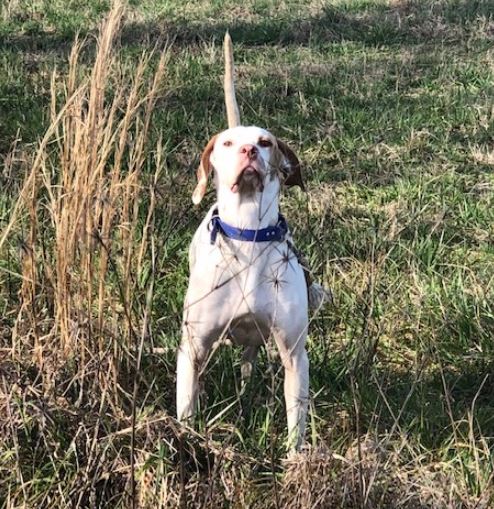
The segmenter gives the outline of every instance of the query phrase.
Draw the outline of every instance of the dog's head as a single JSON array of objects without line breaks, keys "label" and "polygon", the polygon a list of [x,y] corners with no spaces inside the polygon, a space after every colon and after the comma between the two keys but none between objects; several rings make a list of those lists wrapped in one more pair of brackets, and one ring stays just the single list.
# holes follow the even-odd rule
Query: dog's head
[{"label": "dog's head", "polygon": [[290,186],[297,185],[304,189],[304,185],[301,176],[299,160],[292,150],[268,131],[264,129],[252,126],[248,127],[240,126],[228,129],[212,137],[203,152],[197,174],[198,182],[193,194],[192,199],[194,204],[199,204],[206,191],[208,178],[214,167],[216,173],[217,185],[226,188],[232,193],[240,193],[244,195],[251,195],[257,192],[262,193],[271,182],[279,187],[280,182],[285,185]]}]

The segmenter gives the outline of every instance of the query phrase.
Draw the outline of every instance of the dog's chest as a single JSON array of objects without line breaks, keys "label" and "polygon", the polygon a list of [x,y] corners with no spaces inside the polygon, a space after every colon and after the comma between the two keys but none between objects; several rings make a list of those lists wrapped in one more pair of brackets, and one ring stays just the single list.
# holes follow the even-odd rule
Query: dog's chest
[{"label": "dog's chest", "polygon": [[219,236],[214,246],[204,246],[198,250],[204,250],[204,256],[198,255],[194,265],[191,269],[191,286],[197,287],[198,279],[202,290],[213,294],[217,292],[228,298],[241,298],[256,307],[264,300],[271,300],[274,295],[282,293],[294,287],[297,283],[300,268],[294,254],[286,242],[251,242],[233,241]]},{"label": "dog's chest", "polygon": [[203,315],[212,312],[219,323],[240,316],[255,315],[258,320],[271,321],[278,305],[293,299],[294,294],[306,293],[303,273],[295,255],[286,241],[280,242],[246,242],[227,239],[219,235],[212,245],[206,228],[195,237],[191,247],[191,271],[186,303],[190,312]]},{"label": "dog's chest", "polygon": [[206,255],[197,259],[191,273],[186,306],[186,320],[199,324],[196,328],[199,334],[205,336],[217,336],[224,333],[238,344],[263,344],[281,309],[286,308],[287,303],[300,291],[305,292],[304,287],[300,288],[299,265],[285,243],[253,243],[237,246],[230,242],[222,239]]},{"label": "dog's chest", "polygon": [[212,208],[194,235],[189,251],[190,273],[189,285],[184,305],[184,325],[194,335],[206,341],[214,341],[224,333],[238,344],[262,344],[273,328],[296,329],[300,333],[307,321],[307,293],[303,271],[292,248],[287,240],[279,241],[255,242],[229,239],[220,234],[212,238],[211,222]]}]

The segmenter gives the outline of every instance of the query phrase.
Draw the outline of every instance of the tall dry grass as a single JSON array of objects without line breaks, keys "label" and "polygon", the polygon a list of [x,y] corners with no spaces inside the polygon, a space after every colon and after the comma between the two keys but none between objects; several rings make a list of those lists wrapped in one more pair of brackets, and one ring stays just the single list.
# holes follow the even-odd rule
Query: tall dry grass
[{"label": "tall dry grass", "polygon": [[[18,300],[15,317],[10,324],[9,341],[3,344],[1,405],[7,413],[7,421],[2,428],[2,437],[12,454],[1,469],[10,488],[2,491],[2,500],[8,507],[41,506],[50,499],[60,508],[69,501],[83,507],[91,498],[96,504],[95,470],[106,471],[98,441],[105,414],[131,422],[131,447],[134,451],[135,397],[141,355],[148,329],[154,273],[153,268],[155,254],[152,234],[155,220],[156,184],[163,166],[161,143],[149,147],[151,117],[160,96],[168,52],[143,54],[137,67],[130,72],[118,55],[118,36],[124,13],[124,6],[117,3],[101,26],[96,42],[94,62],[89,78],[84,77],[82,60],[91,56],[94,46],[90,40],[76,40],[70,54],[67,74],[54,71],[51,82],[51,121],[33,156],[24,161],[26,177],[0,240],[0,245],[5,253],[21,231]],[[37,462],[51,459],[55,479],[59,466],[55,467],[61,454],[69,456],[72,447],[79,467],[66,487],[55,493],[35,489]],[[56,428],[61,424],[66,431],[74,425],[74,411],[94,412],[93,427],[81,421],[71,442],[63,443]],[[135,500],[133,452],[126,459],[124,489]],[[37,452],[22,442],[28,429],[47,442]],[[151,164],[155,167],[154,176],[143,178],[143,169]]]},{"label": "tall dry grass", "polygon": [[[159,96],[159,87],[165,71],[167,54],[163,53],[152,75],[148,78],[152,55],[143,55],[131,81],[113,53],[124,7],[119,6],[112,11],[100,30],[94,65],[89,79],[80,78],[80,59],[87,42],[76,40],[70,55],[67,77],[62,77],[54,71],[51,84],[51,123],[39,145],[11,219],[1,239],[3,245],[14,226],[21,221],[27,230],[22,267],[22,284],[19,311],[12,343],[12,349],[25,354],[28,350],[40,365],[47,360],[65,362],[75,351],[85,356],[91,351],[112,350],[112,362],[120,362],[123,351],[134,348],[133,341],[141,335],[136,314],[136,285],[151,248],[149,232],[153,229],[155,199],[153,183],[146,189],[141,179],[143,167],[149,155],[148,139],[152,113]],[[139,209],[144,199],[150,201],[144,225],[139,222]],[[155,152],[156,180],[161,168],[161,152],[159,144]],[[45,319],[41,328],[39,324],[43,314]],[[137,316],[142,316],[142,309],[138,309]],[[24,344],[28,336],[32,343]]]}]

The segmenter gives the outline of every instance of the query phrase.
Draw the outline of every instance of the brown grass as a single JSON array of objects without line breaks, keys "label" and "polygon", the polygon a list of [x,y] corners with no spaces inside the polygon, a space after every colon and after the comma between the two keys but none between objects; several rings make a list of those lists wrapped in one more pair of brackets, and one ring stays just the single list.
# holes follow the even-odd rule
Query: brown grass
[{"label": "brown grass", "polygon": [[[97,459],[101,448],[98,442],[103,416],[110,407],[115,419],[130,419],[122,404],[132,405],[132,430],[135,417],[131,384],[121,379],[127,373],[138,373],[144,338],[148,336],[149,292],[153,284],[153,271],[144,288],[139,283],[146,264],[152,264],[154,254],[152,238],[155,209],[155,185],[162,167],[161,143],[154,152],[156,171],[148,185],[142,179],[143,168],[149,157],[148,139],[152,116],[166,67],[167,51],[156,62],[155,54],[144,54],[130,79],[115,53],[124,7],[117,3],[100,29],[93,69],[89,79],[80,78],[80,59],[88,44],[77,39],[70,55],[67,77],[54,73],[51,84],[51,123],[38,145],[30,166],[25,163],[26,178],[0,241],[0,246],[6,246],[20,226],[24,233],[20,271],[19,304],[12,326],[10,346],[3,349],[1,402],[9,417],[3,436],[17,454],[6,463],[18,474],[18,488],[9,491],[8,507],[16,507],[28,502],[32,490],[22,471],[35,467],[35,458],[23,458],[17,430],[32,425],[47,443],[45,453],[52,456],[54,465],[59,454],[69,454],[56,439],[57,430],[52,412],[60,412],[68,419],[66,432],[75,432],[71,444],[82,463],[64,492],[49,495],[62,507],[69,498],[81,505],[87,489],[95,493],[95,468],[105,470],[109,467]],[[94,410],[91,423],[80,422],[75,431],[71,425],[82,408]],[[142,201],[148,203],[145,222],[138,220]],[[30,501],[32,505],[42,505],[46,499],[41,494]],[[22,415],[25,404],[33,408],[32,415]],[[117,454],[112,469],[121,463]],[[30,387],[28,394],[22,389],[27,382]],[[84,452],[76,445],[83,443]]]},{"label": "brown grass", "polygon": [[[101,29],[93,71],[88,81],[78,77],[78,62],[85,43],[76,40],[70,56],[68,76],[60,83],[60,76],[53,74],[51,93],[51,124],[38,147],[36,156],[12,214],[11,220],[1,239],[2,244],[22,214],[26,214],[27,246],[23,266],[20,313],[16,325],[19,333],[16,337],[26,336],[26,329],[39,322],[41,305],[36,296],[47,294],[38,290],[49,288],[49,305],[53,307],[53,320],[45,325],[43,337],[34,326],[31,353],[42,364],[47,351],[55,352],[61,363],[75,351],[104,350],[109,339],[121,336],[121,341],[111,346],[117,359],[123,347],[129,348],[137,331],[132,314],[133,286],[142,269],[143,259],[149,250],[149,231],[152,227],[154,208],[154,194],[150,194],[148,217],[144,226],[138,225],[138,210],[143,191],[141,177],[148,150],[147,143],[151,117],[159,92],[159,85],[165,69],[166,53],[163,54],[151,79],[143,77],[150,65],[151,55],[144,55],[129,85],[112,51],[124,9],[120,6],[112,11]],[[42,242],[47,233],[54,237],[48,252]],[[120,292],[115,294],[114,276],[120,281]],[[156,178],[161,167],[158,160]]]}]

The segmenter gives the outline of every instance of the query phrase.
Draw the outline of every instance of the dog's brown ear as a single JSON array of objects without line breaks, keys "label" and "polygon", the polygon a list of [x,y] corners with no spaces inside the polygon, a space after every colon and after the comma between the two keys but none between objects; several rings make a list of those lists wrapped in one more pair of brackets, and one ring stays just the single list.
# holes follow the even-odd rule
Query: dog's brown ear
[{"label": "dog's brown ear", "polygon": [[197,184],[192,196],[192,200],[195,205],[198,205],[200,203],[206,192],[208,178],[212,170],[212,166],[210,160],[211,153],[214,147],[217,135],[214,135],[209,141],[203,151],[200,162],[199,166],[196,173],[197,177]]},{"label": "dog's brown ear", "polygon": [[294,152],[285,143],[278,139],[277,141],[279,149],[282,155],[281,162],[281,171],[284,177],[284,184],[287,186],[299,186],[302,190],[306,190],[302,179],[300,162]]}]

